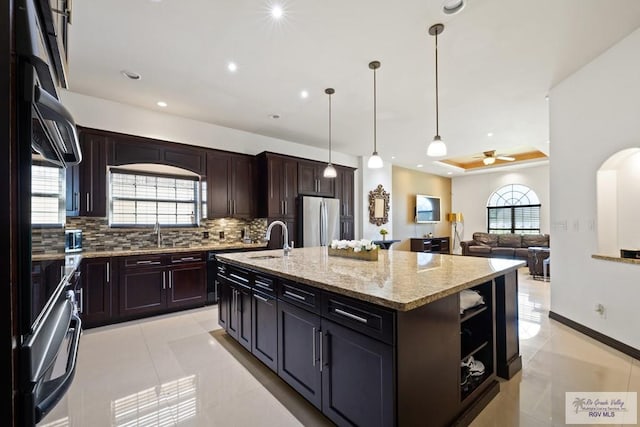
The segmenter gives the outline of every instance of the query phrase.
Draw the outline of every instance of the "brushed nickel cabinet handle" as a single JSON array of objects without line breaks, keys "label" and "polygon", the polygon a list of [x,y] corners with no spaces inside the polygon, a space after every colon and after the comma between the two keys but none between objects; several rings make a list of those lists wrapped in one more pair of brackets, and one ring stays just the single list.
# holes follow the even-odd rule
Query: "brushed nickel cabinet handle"
[{"label": "brushed nickel cabinet handle", "polygon": [[288,296],[301,301],[306,301],[306,298],[297,294],[294,293],[287,290],[285,290],[284,295]]},{"label": "brushed nickel cabinet handle", "polygon": [[254,294],[253,297],[263,302],[267,303],[270,301],[266,298],[261,296],[262,295]]},{"label": "brushed nickel cabinet handle", "polygon": [[324,339],[323,335],[323,331],[320,330],[319,332],[320,338],[320,344],[319,348],[320,354],[320,372],[322,372],[323,368],[323,339]]},{"label": "brushed nickel cabinet handle", "polygon": [[314,326],[312,329],[312,364],[315,368],[316,364],[316,329]]},{"label": "brushed nickel cabinet handle", "polygon": [[356,315],[346,311],[337,308],[333,310],[335,311],[334,312],[340,315],[344,316],[362,323],[367,324],[367,319]]}]

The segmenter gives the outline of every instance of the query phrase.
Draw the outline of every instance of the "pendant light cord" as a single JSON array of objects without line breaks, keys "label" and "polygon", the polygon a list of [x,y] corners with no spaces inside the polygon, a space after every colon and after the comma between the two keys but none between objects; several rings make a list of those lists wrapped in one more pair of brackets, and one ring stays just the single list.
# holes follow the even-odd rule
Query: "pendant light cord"
[{"label": "pendant light cord", "polygon": [[435,88],[436,110],[436,135],[439,135],[439,104],[438,81],[438,30],[435,33]]},{"label": "pendant light cord", "polygon": [[374,110],[373,114],[374,118],[374,154],[377,154],[377,134],[376,123],[377,111],[376,80],[376,70],[374,67],[374,77],[373,81],[374,91]]},{"label": "pendant light cord", "polygon": [[331,130],[332,126],[331,117],[332,117],[331,106],[332,102],[331,101],[331,94],[329,94],[329,164],[331,164],[332,159],[331,152],[332,154],[332,149]]}]

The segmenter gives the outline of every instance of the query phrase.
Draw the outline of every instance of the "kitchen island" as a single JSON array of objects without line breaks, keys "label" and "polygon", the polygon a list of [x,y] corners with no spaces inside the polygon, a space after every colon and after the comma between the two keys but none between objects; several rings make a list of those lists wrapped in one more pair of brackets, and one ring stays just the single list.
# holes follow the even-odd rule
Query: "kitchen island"
[{"label": "kitchen island", "polygon": [[[521,368],[518,342],[517,313],[517,268],[525,264],[521,261],[396,251],[379,251],[378,261],[364,261],[327,255],[327,247],[296,248],[286,257],[281,250],[219,255],[217,277],[220,286],[219,323],[229,334],[338,425],[394,426],[468,424],[499,391],[497,376],[509,378]],[[459,293],[466,289],[475,290],[482,298],[482,304],[461,311]]]}]

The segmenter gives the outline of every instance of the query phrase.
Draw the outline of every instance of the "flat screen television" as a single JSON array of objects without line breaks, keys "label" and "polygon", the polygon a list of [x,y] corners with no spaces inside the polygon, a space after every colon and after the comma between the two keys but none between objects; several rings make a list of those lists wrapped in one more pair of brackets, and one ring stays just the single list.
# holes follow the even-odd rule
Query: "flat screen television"
[{"label": "flat screen television", "polygon": [[439,197],[424,195],[416,195],[416,223],[436,223],[441,221],[441,202]]}]

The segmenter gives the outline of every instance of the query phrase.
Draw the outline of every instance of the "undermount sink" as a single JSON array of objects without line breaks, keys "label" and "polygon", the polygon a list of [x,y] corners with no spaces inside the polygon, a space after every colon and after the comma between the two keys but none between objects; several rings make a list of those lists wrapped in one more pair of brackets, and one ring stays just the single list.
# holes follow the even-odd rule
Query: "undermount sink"
[{"label": "undermount sink", "polygon": [[253,256],[247,257],[250,259],[275,259],[280,258],[283,256],[269,255],[261,255],[257,256]]}]

